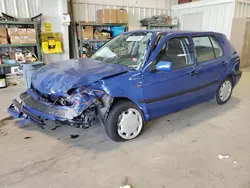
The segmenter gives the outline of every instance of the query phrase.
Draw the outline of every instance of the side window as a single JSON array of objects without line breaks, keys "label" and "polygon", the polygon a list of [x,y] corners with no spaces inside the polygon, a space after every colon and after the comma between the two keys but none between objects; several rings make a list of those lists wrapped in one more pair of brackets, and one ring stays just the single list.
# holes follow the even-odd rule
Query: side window
[{"label": "side window", "polygon": [[191,56],[189,52],[189,42],[188,38],[184,37],[180,38],[173,38],[167,41],[167,42],[163,47],[157,58],[157,62],[162,61],[167,61],[172,62],[172,68],[174,69],[184,67],[193,63]]},{"label": "side window", "polygon": [[197,58],[198,63],[200,63],[215,59],[215,55],[213,49],[213,47],[208,36],[204,36],[200,37],[193,37],[193,40],[196,52]]},{"label": "side window", "polygon": [[216,58],[220,57],[224,55],[222,48],[218,41],[213,37],[210,37],[213,47]]}]

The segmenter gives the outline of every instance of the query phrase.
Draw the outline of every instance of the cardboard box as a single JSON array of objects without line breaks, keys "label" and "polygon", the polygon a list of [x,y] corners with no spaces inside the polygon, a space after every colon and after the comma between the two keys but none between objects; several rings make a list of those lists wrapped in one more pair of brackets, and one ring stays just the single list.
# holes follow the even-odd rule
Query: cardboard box
[{"label": "cardboard box", "polygon": [[240,67],[246,67],[250,66],[250,52],[249,54],[250,48],[250,18],[234,18],[232,24],[231,34],[230,41],[239,55],[240,57]]},{"label": "cardboard box", "polygon": [[7,37],[7,32],[6,28],[0,28],[0,37],[8,38]]},{"label": "cardboard box", "polygon": [[116,9],[104,9],[102,10],[98,10],[97,13],[97,19],[98,23],[116,23],[116,11],[117,13]]},{"label": "cardboard box", "polygon": [[116,22],[119,23],[127,23],[128,21],[128,15],[127,10],[123,9],[118,9],[116,13]]},{"label": "cardboard box", "polygon": [[18,31],[18,35],[21,36],[27,36],[27,29],[25,28],[19,28]]},{"label": "cardboard box", "polygon": [[166,21],[167,21],[167,25],[172,25],[172,17],[171,16],[167,16]]},{"label": "cardboard box", "polygon": [[36,39],[36,33],[35,29],[31,29],[29,28],[27,29],[27,33],[29,40],[28,44],[29,43],[36,43],[37,42]]},{"label": "cardboard box", "polygon": [[8,28],[8,33],[9,37],[14,36],[19,36],[18,32],[18,28]]},{"label": "cardboard box", "polygon": [[92,26],[86,26],[82,31],[82,35],[83,39],[93,39],[94,31],[94,30]]},{"label": "cardboard box", "polygon": [[27,28],[27,34],[29,37],[30,38],[36,38],[36,33],[35,29]]},{"label": "cardboard box", "polygon": [[29,41],[29,37],[27,36],[20,36],[20,44],[26,44],[31,43]]},{"label": "cardboard box", "polygon": [[144,26],[128,26],[128,31],[142,30],[146,30],[148,28]]},{"label": "cardboard box", "polygon": [[10,39],[11,44],[20,44],[20,37],[18,36],[11,36]]},{"label": "cardboard box", "polygon": [[7,37],[0,37],[0,44],[8,44],[8,42]]},{"label": "cardboard box", "polygon": [[36,43],[37,42],[35,38],[28,38],[28,43]]}]

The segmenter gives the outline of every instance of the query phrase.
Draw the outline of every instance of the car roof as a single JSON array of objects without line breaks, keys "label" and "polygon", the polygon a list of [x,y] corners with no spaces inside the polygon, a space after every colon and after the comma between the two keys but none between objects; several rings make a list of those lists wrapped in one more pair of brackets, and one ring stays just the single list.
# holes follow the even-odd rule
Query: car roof
[{"label": "car roof", "polygon": [[203,35],[216,34],[221,34],[219,33],[208,31],[192,31],[180,30],[164,29],[152,29],[150,30],[138,30],[126,32],[127,33],[135,33],[146,32],[158,34],[178,34],[176,33],[183,34],[199,34]]}]

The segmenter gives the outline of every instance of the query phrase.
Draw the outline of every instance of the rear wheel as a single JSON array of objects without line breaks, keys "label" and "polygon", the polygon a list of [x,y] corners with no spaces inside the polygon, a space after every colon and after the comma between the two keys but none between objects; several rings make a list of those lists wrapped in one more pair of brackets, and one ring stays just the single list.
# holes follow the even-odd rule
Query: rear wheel
[{"label": "rear wheel", "polygon": [[224,80],[223,81],[218,89],[216,93],[215,100],[216,103],[220,105],[224,104],[230,99],[232,92],[233,88],[232,85],[232,81],[229,77]]},{"label": "rear wheel", "polygon": [[111,109],[109,115],[105,124],[105,131],[110,138],[114,141],[118,142],[121,141],[130,140],[135,138],[140,135],[142,131],[144,123],[144,120],[143,115],[140,109],[133,103],[129,101],[118,101]]}]

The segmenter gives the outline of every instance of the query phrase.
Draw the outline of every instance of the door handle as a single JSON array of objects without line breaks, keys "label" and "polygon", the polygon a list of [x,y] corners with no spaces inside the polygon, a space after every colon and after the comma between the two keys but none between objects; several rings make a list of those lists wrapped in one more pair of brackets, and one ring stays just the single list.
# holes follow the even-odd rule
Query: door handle
[{"label": "door handle", "polygon": [[193,76],[200,74],[199,73],[199,72],[194,70],[192,71],[191,71],[190,75]]},{"label": "door handle", "polygon": [[221,66],[225,66],[227,63],[224,61],[222,61],[221,64]]}]

